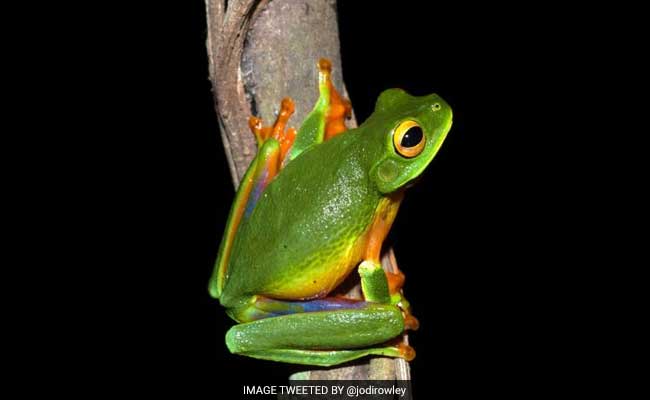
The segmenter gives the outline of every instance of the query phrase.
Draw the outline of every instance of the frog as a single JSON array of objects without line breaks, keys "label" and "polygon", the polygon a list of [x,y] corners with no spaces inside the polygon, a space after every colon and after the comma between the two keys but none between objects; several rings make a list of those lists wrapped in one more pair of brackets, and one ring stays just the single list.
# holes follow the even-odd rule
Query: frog
[{"label": "frog", "polygon": [[[227,349],[234,354],[279,362],[328,367],[372,355],[402,358],[410,362],[416,351],[401,339],[406,331],[418,329],[419,323],[410,311],[410,304],[403,295],[404,274],[399,269],[389,272],[382,269],[381,258],[383,243],[397,214],[405,192],[425,170],[438,152],[452,125],[452,109],[439,95],[413,96],[401,89],[388,89],[381,93],[371,115],[357,128],[347,130],[345,122],[351,111],[350,102],[342,97],[331,82],[331,61],[322,58],[318,63],[318,99],[298,130],[287,126],[295,107],[292,98],[283,99],[275,123],[266,127],[260,118],[250,117],[249,125],[257,140],[258,150],[243,178],[234,198],[209,285],[209,292],[226,310],[227,315],[236,322],[225,335]],[[360,282],[362,298],[354,298],[336,292],[355,271]]]}]

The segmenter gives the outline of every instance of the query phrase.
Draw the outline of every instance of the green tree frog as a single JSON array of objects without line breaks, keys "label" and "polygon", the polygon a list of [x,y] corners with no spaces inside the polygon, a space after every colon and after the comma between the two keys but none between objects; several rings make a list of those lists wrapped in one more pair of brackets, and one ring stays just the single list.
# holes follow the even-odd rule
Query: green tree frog
[{"label": "green tree frog", "polygon": [[[319,99],[298,130],[285,128],[294,106],[290,99],[284,99],[275,124],[264,128],[260,119],[252,117],[249,124],[258,141],[258,152],[246,173],[235,197],[208,290],[227,310],[228,315],[238,322],[226,334],[226,346],[233,353],[256,358],[307,365],[330,366],[369,355],[414,358],[414,350],[399,340],[406,329],[416,329],[418,324],[401,293],[404,277],[401,272],[389,273],[381,269],[380,256],[382,244],[396,215],[406,187],[425,170],[441,146],[452,124],[452,111],[448,104],[436,94],[414,97],[399,89],[386,90],[379,96],[373,114],[358,128],[345,131],[344,119],[350,108],[334,88],[330,80],[331,64],[326,59],[319,62]],[[360,277],[363,299],[352,299],[331,294],[355,268]]]}]

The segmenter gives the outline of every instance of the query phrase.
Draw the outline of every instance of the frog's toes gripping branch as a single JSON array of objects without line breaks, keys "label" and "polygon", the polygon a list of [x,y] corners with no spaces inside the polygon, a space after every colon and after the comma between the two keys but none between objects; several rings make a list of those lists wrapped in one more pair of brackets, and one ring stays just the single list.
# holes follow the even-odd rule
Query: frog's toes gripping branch
[{"label": "frog's toes gripping branch", "polygon": [[403,296],[402,291],[405,281],[405,276],[398,267],[394,255],[391,250],[390,255],[392,265],[396,268],[395,272],[385,271],[388,284],[388,288],[391,299],[391,304],[396,304],[404,312],[405,329],[414,331],[419,329],[419,320],[411,314],[410,305],[407,299]]},{"label": "frog's toes gripping branch", "polygon": [[347,130],[345,123],[345,119],[351,115],[351,104],[338,93],[331,81],[331,62],[326,59],[321,59],[318,64],[319,72],[319,97],[314,107],[304,120],[298,133],[295,141],[285,162],[295,159],[298,155],[311,146],[321,143]]},{"label": "frog's toes gripping branch", "polygon": [[321,78],[326,86],[330,96],[330,102],[326,117],[326,125],[325,129],[324,140],[327,140],[343,132],[347,129],[345,125],[345,119],[351,116],[352,107],[350,101],[342,97],[331,82],[331,62],[326,59],[321,59],[319,62],[319,74]]},{"label": "frog's toes gripping branch", "polygon": [[329,139],[347,130],[345,121],[351,114],[351,103],[340,95],[331,81],[331,62],[326,59],[321,59],[318,64],[319,70],[319,98],[313,110],[309,113],[298,132],[293,128],[287,128],[287,122],[296,109],[293,100],[287,97],[282,100],[277,119],[273,125],[264,127],[261,119],[252,115],[249,120],[249,125],[257,140],[258,148],[262,148],[267,141],[272,138],[278,141],[280,145],[280,165],[283,166],[309,147]]},{"label": "frog's toes gripping branch", "polygon": [[280,146],[279,159],[279,165],[281,165],[287,153],[291,147],[296,137],[296,132],[295,128],[287,128],[287,124],[289,119],[295,110],[295,106],[291,98],[286,98],[282,99],[280,111],[274,125],[264,127],[262,119],[251,115],[249,122],[249,126],[256,138],[258,146],[261,149],[266,142],[272,138],[276,140]]}]

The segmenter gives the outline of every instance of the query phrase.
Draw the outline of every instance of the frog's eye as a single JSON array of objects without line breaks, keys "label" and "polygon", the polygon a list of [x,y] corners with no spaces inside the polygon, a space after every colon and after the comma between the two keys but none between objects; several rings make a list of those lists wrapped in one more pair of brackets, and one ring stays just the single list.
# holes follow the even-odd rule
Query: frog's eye
[{"label": "frog's eye", "polygon": [[411,158],[420,154],[424,148],[426,138],[421,128],[416,121],[408,120],[401,123],[394,131],[393,140],[394,146],[398,154],[407,158]]}]

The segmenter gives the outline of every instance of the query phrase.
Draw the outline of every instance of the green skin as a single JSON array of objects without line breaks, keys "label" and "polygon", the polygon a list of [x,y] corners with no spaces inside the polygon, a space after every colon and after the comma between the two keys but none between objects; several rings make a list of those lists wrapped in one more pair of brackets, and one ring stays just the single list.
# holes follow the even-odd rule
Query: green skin
[{"label": "green skin", "polygon": [[[210,292],[239,324],[231,328],[226,335],[226,344],[231,352],[257,358],[300,364],[330,366],[371,354],[398,357],[402,355],[397,347],[384,344],[404,332],[404,318],[400,307],[401,296],[389,295],[387,279],[377,260],[363,260],[364,239],[382,203],[420,175],[435,156],[452,124],[452,109],[436,94],[414,98],[398,88],[381,93],[374,112],[361,126],[321,143],[323,134],[313,134],[323,127],[325,111],[320,101],[298,132],[298,137],[321,137],[291,154],[291,160],[266,187],[249,214],[242,219],[232,240],[224,240],[210,286]],[[409,158],[399,155],[393,141],[394,129],[405,120],[417,121],[427,141],[420,155]],[[364,301],[355,302],[325,297],[356,267],[361,276]],[[260,151],[253,165],[261,165],[277,146],[271,138]],[[321,86],[321,100],[330,96]]]}]

